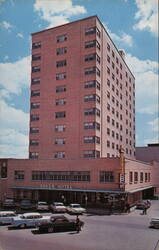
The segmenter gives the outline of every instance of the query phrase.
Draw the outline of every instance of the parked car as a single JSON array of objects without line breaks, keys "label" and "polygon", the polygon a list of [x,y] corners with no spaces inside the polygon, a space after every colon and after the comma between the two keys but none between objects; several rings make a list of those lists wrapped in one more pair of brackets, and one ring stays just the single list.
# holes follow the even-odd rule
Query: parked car
[{"label": "parked car", "polygon": [[20,208],[25,210],[34,209],[36,208],[36,204],[30,202],[32,201],[28,200],[22,200],[20,203]]},{"label": "parked car", "polygon": [[10,198],[8,198],[4,200],[2,204],[3,208],[12,208],[16,207],[16,202],[15,204],[14,199]]},{"label": "parked car", "polygon": [[37,208],[36,209],[40,211],[48,211],[49,209],[49,207],[47,203],[48,202],[40,201],[37,203]]},{"label": "parked car", "polygon": [[67,212],[70,214],[82,214],[86,212],[86,209],[81,207],[81,205],[79,204],[70,204],[67,208]]},{"label": "parked car", "polygon": [[13,211],[1,211],[0,214],[0,223],[1,225],[6,224],[11,224],[12,220],[12,218],[16,217],[18,215]]},{"label": "parked car", "polygon": [[12,219],[11,227],[23,228],[30,227],[36,227],[37,223],[39,224],[43,221],[47,222],[48,221],[50,220],[50,216],[44,216],[39,213],[25,213],[23,214],[18,216]]},{"label": "parked car", "polygon": [[[52,233],[56,231],[73,231],[77,229],[76,226],[76,220],[70,219],[64,216],[52,216],[51,215],[50,220],[51,221],[45,222],[40,223],[37,227],[40,233],[41,232],[45,232]],[[80,226],[84,226],[84,222],[82,221],[80,221]]]},{"label": "parked car", "polygon": [[51,211],[56,213],[57,212],[66,212],[66,208],[62,202],[54,202],[50,205],[50,209],[53,210]]},{"label": "parked car", "polygon": [[152,228],[159,229],[159,217],[153,217],[155,218],[151,218],[150,224],[150,228]]}]

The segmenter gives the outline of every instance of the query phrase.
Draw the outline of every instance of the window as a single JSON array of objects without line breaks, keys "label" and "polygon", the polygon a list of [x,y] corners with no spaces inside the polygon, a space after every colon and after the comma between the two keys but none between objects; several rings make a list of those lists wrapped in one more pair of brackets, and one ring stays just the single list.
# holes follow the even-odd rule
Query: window
[{"label": "window", "polygon": [[42,48],[41,47],[41,42],[39,41],[40,42],[36,42],[32,43],[32,49]]},{"label": "window", "polygon": [[61,80],[66,79],[66,73],[60,73],[56,74],[56,80]]},{"label": "window", "polygon": [[94,136],[84,136],[84,143],[96,143],[100,144],[100,137]]},{"label": "window", "polygon": [[40,96],[40,90],[32,90],[31,93],[31,97]]},{"label": "window", "polygon": [[100,75],[100,70],[96,67],[92,67],[91,68],[87,68],[84,70],[85,74],[85,75],[94,74],[96,73],[99,77]]},{"label": "window", "polygon": [[31,103],[31,109],[36,109],[40,108],[40,102],[33,102],[35,103]]},{"label": "window", "polygon": [[114,182],[114,175],[113,171],[100,171],[99,176],[99,180],[101,183],[110,182]]},{"label": "window", "polygon": [[33,66],[32,69],[32,73],[40,72],[40,66]]},{"label": "window", "polygon": [[143,172],[140,172],[140,183],[143,183]]},{"label": "window", "polygon": [[31,139],[30,142],[30,146],[38,146],[39,144],[39,140],[35,139]]},{"label": "window", "polygon": [[120,62],[120,68],[122,71],[122,64]]},{"label": "window", "polygon": [[64,125],[55,125],[55,131],[58,132],[64,132],[66,128],[66,126]]},{"label": "window", "polygon": [[110,122],[110,118],[111,117],[107,116],[107,122]]},{"label": "window", "polygon": [[114,70],[115,66],[115,65],[112,61],[112,67]]},{"label": "window", "polygon": [[29,154],[29,158],[32,159],[37,159],[39,154],[38,152],[30,152]]},{"label": "window", "polygon": [[110,88],[110,81],[111,80],[107,79],[107,84]]},{"label": "window", "polygon": [[56,66],[57,68],[60,67],[66,66],[67,64],[66,60],[61,60],[63,61],[58,61],[56,62]]},{"label": "window", "polygon": [[56,93],[59,93],[67,91],[66,90],[66,86],[56,86]]},{"label": "window", "polygon": [[111,56],[107,55],[107,60],[110,64],[110,57]]},{"label": "window", "polygon": [[134,183],[137,183],[138,181],[138,172],[134,172]]},{"label": "window", "polygon": [[62,112],[56,112],[55,114],[55,118],[65,118],[66,116],[66,112],[64,111],[60,111]]},{"label": "window", "polygon": [[41,58],[41,54],[36,54],[32,55],[32,61],[40,60]]},{"label": "window", "polygon": [[119,60],[116,56],[116,62],[118,65],[119,61]]},{"label": "window", "polygon": [[115,80],[115,76],[113,72],[112,75],[112,79]]},{"label": "window", "polygon": [[63,48],[57,48],[56,53],[58,55],[59,55],[67,53],[67,48],[65,47],[61,47]]},{"label": "window", "polygon": [[32,78],[31,84],[33,85],[40,84],[40,78]]},{"label": "window", "polygon": [[95,88],[95,87],[100,90],[100,83],[98,81],[94,80],[93,81],[89,81],[84,83],[84,87],[87,88]]},{"label": "window", "polygon": [[91,101],[95,102],[95,101],[99,103],[100,103],[100,97],[98,95],[94,94],[90,95],[88,95],[84,96],[84,102],[91,102]]},{"label": "window", "polygon": [[57,99],[55,102],[56,106],[61,106],[66,104],[66,99]]},{"label": "window", "polygon": [[63,42],[67,40],[67,35],[65,34],[63,35],[57,36],[57,40],[58,44],[59,42]]},{"label": "window", "polygon": [[110,141],[107,140],[107,147],[110,147]]},{"label": "window", "polygon": [[60,145],[64,145],[65,143],[65,139],[63,138],[56,138],[55,140],[55,144]]},{"label": "window", "polygon": [[91,61],[96,59],[96,53],[92,53],[94,54],[85,55],[85,61]]},{"label": "window", "polygon": [[83,182],[90,181],[90,171],[32,171],[32,180],[36,180],[49,181],[47,180],[59,181],[78,182]]},{"label": "window", "polygon": [[86,29],[85,30],[85,35],[89,35],[97,33],[96,32],[96,27],[91,27]]},{"label": "window", "polygon": [[107,73],[110,74],[110,70],[108,66],[107,69]]},{"label": "window", "polygon": [[96,40],[91,40],[93,41],[89,41],[85,42],[85,48],[89,48],[97,46],[96,45]]},{"label": "window", "polygon": [[94,40],[90,41],[85,42],[85,48],[89,48],[96,47],[100,50],[100,45],[98,41]]},{"label": "window", "polygon": [[100,156],[100,151],[92,150],[87,150],[83,152],[84,159],[85,158],[99,158]]},{"label": "window", "polygon": [[109,52],[110,50],[110,46],[107,42],[107,48]]},{"label": "window", "polygon": [[84,124],[84,129],[89,130],[89,129],[93,129],[94,130],[95,129],[100,130],[100,124],[96,122],[87,122],[85,123]]},{"label": "window", "polygon": [[131,170],[129,173],[129,184],[132,184],[133,180],[133,172]]},{"label": "window", "polygon": [[39,128],[37,127],[31,127],[30,129],[30,133],[39,133]]},{"label": "window", "polygon": [[14,179],[17,180],[24,180],[24,171],[22,170],[15,170],[14,173]]},{"label": "window", "polygon": [[107,135],[110,135],[110,130],[111,129],[107,128]]},{"label": "window", "polygon": [[94,34],[96,33],[99,38],[100,36],[100,32],[98,28],[96,27],[89,27],[91,28],[86,28],[85,31],[85,35],[89,35]]},{"label": "window", "polygon": [[60,159],[65,158],[65,152],[58,151],[60,152],[55,152],[54,154],[54,158],[56,158]]},{"label": "window", "polygon": [[113,49],[112,52],[112,57],[116,56],[115,55]]},{"label": "window", "polygon": [[40,116],[37,114],[32,114],[30,117],[31,122],[32,121],[36,121],[40,120]]},{"label": "window", "polygon": [[145,173],[145,182],[149,181],[148,180],[148,175],[149,174]]},{"label": "window", "polygon": [[91,115],[95,115],[100,116],[100,110],[96,108],[90,108],[92,109],[87,109],[84,111],[84,115],[88,116]]}]

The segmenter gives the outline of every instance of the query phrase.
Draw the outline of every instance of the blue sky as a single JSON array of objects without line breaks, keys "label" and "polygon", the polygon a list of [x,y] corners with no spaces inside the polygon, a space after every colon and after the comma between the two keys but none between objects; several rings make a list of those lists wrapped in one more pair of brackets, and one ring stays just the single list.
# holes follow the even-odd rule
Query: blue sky
[{"label": "blue sky", "polygon": [[21,158],[28,158],[28,152],[29,114],[29,106],[30,64],[31,42],[31,33],[93,15],[97,15],[105,26],[113,41],[119,49],[124,49],[126,56],[126,61],[136,78],[136,146],[142,146],[151,143],[158,142],[158,126],[159,122],[158,105],[158,36],[157,18],[158,16],[157,9],[158,0],[61,0],[0,0],[0,76],[0,157]]}]

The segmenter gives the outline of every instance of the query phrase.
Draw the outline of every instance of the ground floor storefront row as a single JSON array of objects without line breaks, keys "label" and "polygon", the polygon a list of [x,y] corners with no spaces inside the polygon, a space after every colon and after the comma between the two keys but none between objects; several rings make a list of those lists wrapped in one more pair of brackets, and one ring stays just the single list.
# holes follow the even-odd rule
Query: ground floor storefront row
[{"label": "ground floor storefront row", "polygon": [[129,203],[131,207],[137,202],[143,199],[149,199],[154,196],[159,185],[159,165],[155,164],[155,165],[139,162],[134,160],[126,159],[123,157],[112,158],[88,159],[49,160],[9,159],[0,159],[1,168],[0,191],[0,200],[2,201],[7,198],[13,198],[18,201],[24,199],[28,199],[34,201],[46,201],[50,203],[54,201],[60,201],[66,204],[73,203],[79,203],[86,207],[109,207],[110,205],[122,207],[125,203]]},{"label": "ground floor storefront row", "polygon": [[17,201],[19,201],[23,199],[28,199],[32,201],[45,201],[48,203],[54,202],[59,201],[57,202],[62,202],[66,205],[70,204],[71,203],[79,203],[83,206],[87,208],[91,207],[102,208],[108,208],[109,210],[110,206],[112,206],[117,209],[121,209],[125,207],[126,203],[130,203],[130,206],[134,206],[137,202],[142,200],[143,199],[150,199],[154,196],[155,192],[155,188],[151,187],[150,187],[146,189],[134,192],[127,192],[108,190],[87,190],[81,189],[77,191],[76,189],[72,190],[62,189],[57,190],[44,188],[45,189],[17,187],[19,188],[14,187],[12,190],[13,194],[13,198]]}]

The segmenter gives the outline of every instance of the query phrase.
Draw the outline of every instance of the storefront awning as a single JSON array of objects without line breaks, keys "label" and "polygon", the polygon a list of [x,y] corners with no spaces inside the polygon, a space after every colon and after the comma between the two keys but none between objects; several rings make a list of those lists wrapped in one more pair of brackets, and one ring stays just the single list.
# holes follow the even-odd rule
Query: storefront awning
[{"label": "storefront awning", "polygon": [[145,187],[136,189],[134,189],[126,192],[129,193],[134,193],[139,191],[143,191],[144,190],[153,188],[153,186],[147,186],[149,187]]},{"label": "storefront awning", "polygon": [[63,188],[47,187],[39,187],[23,186],[10,186],[11,189],[15,189],[36,190],[40,190],[57,191],[69,191],[84,192],[88,192],[103,193],[107,193],[122,194],[126,193],[126,192],[119,190],[111,190],[103,189],[105,190],[101,189],[93,189],[77,188]]}]

